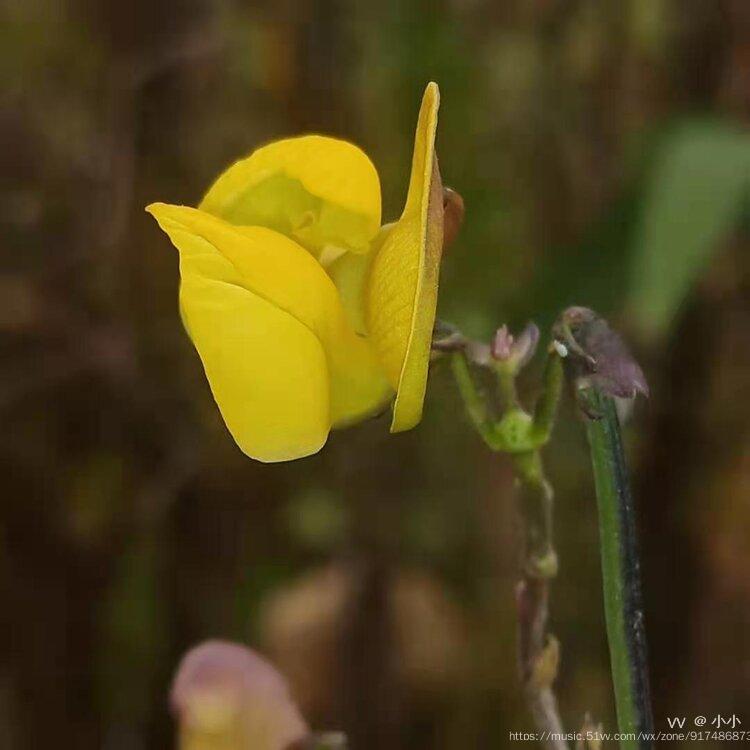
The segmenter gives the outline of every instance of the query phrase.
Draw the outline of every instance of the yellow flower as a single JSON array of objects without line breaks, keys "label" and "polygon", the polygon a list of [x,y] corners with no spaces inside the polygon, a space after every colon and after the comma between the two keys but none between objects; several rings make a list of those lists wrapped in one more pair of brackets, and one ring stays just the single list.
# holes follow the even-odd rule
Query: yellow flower
[{"label": "yellow flower", "polygon": [[202,360],[212,392],[231,434],[245,454],[265,462],[290,460],[315,453],[323,446],[331,428],[351,424],[381,410],[393,399],[392,433],[410,429],[421,420],[436,303],[439,264],[443,241],[443,195],[434,146],[439,100],[437,84],[427,85],[417,123],[410,182],[405,207],[398,222],[381,227],[380,181],[372,163],[358,147],[337,139],[313,135],[272,142],[227,169],[211,187],[198,208],[155,203],[147,208],[180,252],[180,306],[184,324]]}]

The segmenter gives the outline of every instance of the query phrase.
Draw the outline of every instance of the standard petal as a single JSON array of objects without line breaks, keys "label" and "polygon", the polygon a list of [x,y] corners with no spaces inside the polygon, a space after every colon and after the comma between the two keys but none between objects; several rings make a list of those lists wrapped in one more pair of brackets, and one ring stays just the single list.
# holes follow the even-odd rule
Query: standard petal
[{"label": "standard petal", "polygon": [[266,226],[293,238],[318,256],[329,246],[357,252],[366,252],[380,225],[381,213],[381,197],[378,173],[366,154],[353,144],[326,136],[310,135],[273,142],[257,150],[248,157],[235,163],[218,178],[200,204],[200,208],[233,224]]},{"label": "standard petal", "polygon": [[373,260],[367,283],[365,314],[368,332],[391,384],[397,391],[391,428],[392,433],[409,429],[420,421],[423,407],[437,299],[438,276],[443,239],[443,219],[442,186],[434,147],[440,91],[435,83],[430,83],[425,91],[418,119],[408,195],[402,216],[390,230]]},{"label": "standard petal", "polygon": [[[392,392],[374,353],[364,339],[356,335],[347,320],[333,282],[310,254],[289,238],[265,227],[246,227],[234,226],[203,211],[187,207],[155,204],[148,208],[180,251],[183,264],[189,256],[191,272],[202,278],[223,281],[231,274],[231,282],[254,294],[301,324],[319,341],[326,355],[330,384],[330,420],[335,425],[351,422],[381,408]],[[193,337],[193,324],[186,315],[186,327]],[[263,356],[260,349],[244,356]]]}]

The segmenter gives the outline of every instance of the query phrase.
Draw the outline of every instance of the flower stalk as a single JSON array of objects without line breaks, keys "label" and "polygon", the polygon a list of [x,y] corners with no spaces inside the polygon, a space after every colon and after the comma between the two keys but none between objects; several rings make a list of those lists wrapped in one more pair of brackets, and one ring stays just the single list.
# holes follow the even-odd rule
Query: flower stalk
[{"label": "flower stalk", "polygon": [[584,403],[585,413],[598,412],[599,418],[586,417],[586,427],[591,453],[598,507],[604,600],[614,690],[619,730],[634,739],[621,740],[623,750],[645,750],[652,747],[652,742],[647,738],[654,728],[651,705],[635,514],[620,432],[620,426],[614,400],[593,387],[579,391],[578,398]]},{"label": "flower stalk", "polygon": [[605,614],[618,725],[622,750],[645,750],[652,747],[653,721],[651,705],[635,511],[623,446],[616,398],[622,405],[629,405],[640,391],[648,396],[648,388],[643,373],[618,334],[597,314],[585,308],[573,307],[563,312],[553,328],[557,348],[565,357],[565,371],[573,386],[585,421],[593,468],[598,508]]},{"label": "flower stalk", "polygon": [[[548,631],[549,582],[557,575],[558,563],[552,534],[554,491],[545,474],[541,452],[551,433],[562,387],[563,371],[561,360],[556,350],[550,349],[545,369],[543,391],[532,414],[524,409],[517,396],[516,379],[520,371],[533,355],[538,339],[538,329],[530,324],[516,340],[502,327],[489,347],[466,339],[454,331],[443,342],[436,341],[435,349],[451,351],[451,367],[468,415],[477,431],[489,448],[496,452],[505,452],[511,457],[519,493],[519,506],[524,528],[524,541],[521,566],[522,576],[516,591],[518,622],[518,664],[520,678],[535,725],[544,738],[542,745],[549,750],[567,749],[553,685],[557,674],[560,655],[559,641]],[[493,413],[492,401],[476,387],[471,367],[484,367],[495,371],[495,400],[501,405],[499,414]]]}]

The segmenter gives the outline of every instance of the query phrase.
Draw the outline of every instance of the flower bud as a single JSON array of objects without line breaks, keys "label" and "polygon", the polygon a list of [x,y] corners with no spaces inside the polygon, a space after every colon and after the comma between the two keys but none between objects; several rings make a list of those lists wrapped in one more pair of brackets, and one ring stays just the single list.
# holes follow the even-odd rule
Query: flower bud
[{"label": "flower bud", "polygon": [[491,356],[496,360],[505,362],[510,359],[514,339],[512,335],[509,331],[506,325],[502,325],[496,332],[491,344]]},{"label": "flower bud", "polygon": [[570,355],[565,360],[572,377],[579,386],[591,385],[606,395],[618,398],[633,399],[639,392],[648,397],[649,389],[643,372],[620,335],[610,327],[606,320],[590,309],[581,307],[570,307],[563,312],[553,327],[553,336],[564,344]]},{"label": "flower bud", "polygon": [[539,341],[539,328],[533,323],[528,323],[516,340],[505,325],[501,326],[496,332],[491,345],[491,352],[492,358],[500,362],[506,362],[516,371],[526,365],[534,355]]},{"label": "flower bud", "polygon": [[223,641],[209,641],[190,650],[180,664],[172,687],[170,699],[172,710],[179,724],[180,750],[285,750],[303,741],[309,734],[308,727],[291,698],[285,679],[268,661],[244,646]]}]

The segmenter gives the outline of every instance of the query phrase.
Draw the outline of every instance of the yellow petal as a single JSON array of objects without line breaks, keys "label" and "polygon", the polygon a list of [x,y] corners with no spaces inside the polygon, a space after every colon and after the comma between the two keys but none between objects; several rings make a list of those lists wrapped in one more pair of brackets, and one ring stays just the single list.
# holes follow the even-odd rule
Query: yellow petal
[{"label": "yellow petal", "polygon": [[191,256],[182,255],[181,307],[193,341],[200,355],[213,394],[227,427],[242,451],[251,457],[264,462],[286,461],[316,453],[325,443],[331,426],[329,404],[329,379],[325,353],[319,341],[310,330],[286,312],[240,286],[202,276],[200,271],[193,273]]},{"label": "yellow petal", "polygon": [[273,142],[234,164],[217,179],[200,204],[200,208],[233,224],[266,226],[293,238],[317,256],[328,246],[356,252],[366,252],[380,225],[381,201],[379,178],[371,161],[359,148],[345,141],[317,135],[310,135]]},{"label": "yellow petal", "polygon": [[424,95],[417,124],[409,188],[405,207],[400,219],[391,229],[373,260],[367,283],[365,314],[368,332],[392,386],[397,390],[391,427],[392,432],[410,429],[420,421],[425,393],[436,304],[439,268],[443,237],[442,186],[434,148],[439,100],[439,92],[436,83],[429,83]]},{"label": "yellow petal", "polygon": [[365,309],[365,300],[367,289],[367,283],[373,259],[382,245],[383,240],[390,230],[390,225],[382,228],[379,234],[373,241],[369,252],[362,254],[345,253],[326,267],[326,271],[336,286],[343,306],[350,324],[359,335],[367,336],[367,325]]},{"label": "yellow petal", "polygon": [[[391,391],[373,351],[363,339],[357,336],[348,323],[333,282],[310,254],[289,238],[265,227],[241,227],[232,225],[200,210],[187,207],[154,204],[148,208],[181,253],[182,263],[190,255],[190,271],[203,278],[240,286],[289,316],[307,329],[320,343],[325,354],[330,385],[329,409],[331,423],[337,426],[360,418],[382,407]],[[247,350],[241,355],[252,360],[263,359],[263,349]],[[186,328],[193,337],[193,320],[186,316]]]}]

